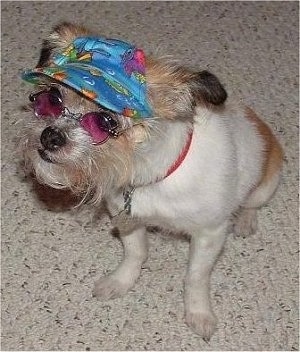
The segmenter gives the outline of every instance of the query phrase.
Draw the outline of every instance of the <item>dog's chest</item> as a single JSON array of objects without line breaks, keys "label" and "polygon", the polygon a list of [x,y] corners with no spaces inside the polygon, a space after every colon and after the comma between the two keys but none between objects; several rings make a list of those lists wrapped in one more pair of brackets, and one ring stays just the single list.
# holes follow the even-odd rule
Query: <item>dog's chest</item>
[{"label": "dog's chest", "polygon": [[108,198],[108,207],[112,215],[128,212],[127,216],[139,219],[144,223],[148,225],[153,225],[178,231],[184,231],[206,226],[211,222],[224,215],[224,209],[222,209],[221,202],[214,199],[218,193],[203,192],[198,183],[198,187],[183,187],[179,188],[175,185],[170,185],[162,187],[158,185],[151,185],[135,189],[131,197],[129,206],[121,192],[113,196]]}]

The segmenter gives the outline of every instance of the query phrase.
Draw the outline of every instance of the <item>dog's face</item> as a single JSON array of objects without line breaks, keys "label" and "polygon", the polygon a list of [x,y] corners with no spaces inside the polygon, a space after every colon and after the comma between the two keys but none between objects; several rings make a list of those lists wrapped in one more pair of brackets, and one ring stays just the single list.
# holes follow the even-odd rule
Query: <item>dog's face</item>
[{"label": "dog's face", "polygon": [[[75,191],[87,195],[93,195],[94,200],[99,200],[108,189],[121,187],[130,181],[133,166],[132,161],[134,152],[144,143],[151,143],[152,125],[162,123],[167,120],[179,120],[189,122],[193,120],[195,105],[204,104],[216,108],[222,106],[227,96],[224,89],[215,76],[205,71],[198,73],[151,58],[146,58],[147,96],[153,112],[153,118],[145,119],[136,124],[130,118],[108,111],[74,90],[56,82],[45,81],[45,85],[36,87],[30,98],[29,108],[31,116],[25,122],[25,126],[22,132],[20,145],[27,165],[32,169],[39,181],[55,188],[69,188]],[[90,33],[84,28],[64,23],[55,28],[48,40],[44,41],[37,67],[45,67],[56,52],[65,48],[77,37],[84,36]],[[116,133],[118,128],[123,133]]]},{"label": "dog's face", "polygon": [[[124,118],[99,108],[95,103],[64,86],[51,84],[52,85],[39,87],[31,94],[30,113],[21,134],[20,145],[25,161],[25,167],[29,172],[33,171],[38,181],[54,188],[68,188],[89,198],[94,197],[95,201],[99,201],[105,191],[114,187],[119,187],[128,180],[130,170],[133,141],[144,131],[144,127],[137,126],[129,132],[124,133],[117,137],[98,127],[96,137],[98,141],[94,143],[93,132],[89,116],[93,118],[93,114],[98,114],[102,118],[109,121],[114,126],[115,121],[122,127]],[[38,117],[34,115],[44,109],[49,110],[50,116]],[[63,109],[63,114],[58,117],[50,114]],[[87,126],[80,119],[87,115]]]}]

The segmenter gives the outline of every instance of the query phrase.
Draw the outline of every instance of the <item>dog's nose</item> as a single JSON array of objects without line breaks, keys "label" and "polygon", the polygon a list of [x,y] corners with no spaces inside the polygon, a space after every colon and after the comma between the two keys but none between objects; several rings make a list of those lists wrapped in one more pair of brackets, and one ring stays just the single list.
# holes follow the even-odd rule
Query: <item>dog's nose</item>
[{"label": "dog's nose", "polygon": [[64,133],[58,129],[53,127],[48,126],[50,127],[45,128],[42,133],[40,139],[41,143],[46,150],[53,151],[58,149],[66,144],[66,137]]}]

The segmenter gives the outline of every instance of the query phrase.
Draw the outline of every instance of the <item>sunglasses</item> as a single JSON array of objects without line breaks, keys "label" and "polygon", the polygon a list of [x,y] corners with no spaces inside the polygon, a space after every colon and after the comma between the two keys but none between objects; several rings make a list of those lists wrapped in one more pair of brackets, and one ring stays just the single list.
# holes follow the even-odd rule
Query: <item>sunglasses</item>
[{"label": "sunglasses", "polygon": [[40,119],[65,117],[77,120],[79,124],[91,137],[93,141],[93,144],[101,144],[107,141],[111,137],[117,137],[119,134],[118,129],[119,125],[117,121],[113,118],[109,112],[103,111],[95,111],[84,114],[74,114],[69,111],[69,109],[64,106],[62,96],[59,90],[55,87],[52,86],[39,92],[30,94],[29,99],[32,104],[35,116]]}]

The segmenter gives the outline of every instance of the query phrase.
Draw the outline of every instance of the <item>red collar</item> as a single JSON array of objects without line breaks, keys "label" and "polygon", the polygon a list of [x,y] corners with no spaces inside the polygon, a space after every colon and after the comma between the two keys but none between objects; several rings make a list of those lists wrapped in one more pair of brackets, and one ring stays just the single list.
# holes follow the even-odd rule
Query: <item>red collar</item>
[{"label": "red collar", "polygon": [[[167,171],[167,172],[164,178],[166,178],[169,176],[178,169],[178,168],[182,163],[186,157],[190,148],[191,142],[192,142],[193,130],[191,130],[188,135],[186,143],[184,147],[176,160]],[[124,208],[121,212],[121,214],[124,210],[127,215],[131,215],[131,210],[132,196],[136,188],[137,187],[131,186],[130,186],[123,190],[124,204]]]},{"label": "red collar", "polygon": [[177,159],[171,166],[168,170],[164,178],[166,178],[169,176],[178,169],[178,168],[182,163],[186,157],[188,153],[192,141],[193,131],[194,130],[191,130],[188,135],[186,143],[184,147],[179,155]]}]

